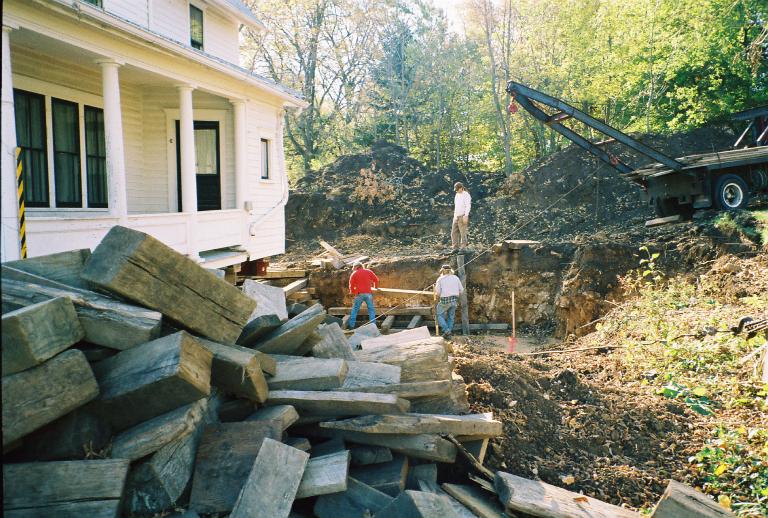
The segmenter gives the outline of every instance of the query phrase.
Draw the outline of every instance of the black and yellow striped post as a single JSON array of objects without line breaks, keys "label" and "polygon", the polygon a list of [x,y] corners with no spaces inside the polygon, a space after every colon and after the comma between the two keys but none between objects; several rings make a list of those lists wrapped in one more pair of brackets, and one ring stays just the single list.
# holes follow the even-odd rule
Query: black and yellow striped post
[{"label": "black and yellow striped post", "polygon": [[21,258],[23,259],[27,258],[26,232],[25,227],[25,209],[23,189],[23,175],[21,153],[21,148],[17,147],[15,151],[16,159],[16,168],[17,190],[19,217],[19,230]]}]

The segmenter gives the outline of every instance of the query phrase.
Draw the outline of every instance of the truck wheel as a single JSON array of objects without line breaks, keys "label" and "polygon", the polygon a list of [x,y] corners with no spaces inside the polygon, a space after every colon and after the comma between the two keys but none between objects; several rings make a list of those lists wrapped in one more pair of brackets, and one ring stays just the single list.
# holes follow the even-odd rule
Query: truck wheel
[{"label": "truck wheel", "polygon": [[713,197],[713,201],[716,208],[723,210],[736,210],[746,208],[749,202],[750,193],[746,182],[740,176],[733,174],[727,174],[718,178],[714,188]]}]

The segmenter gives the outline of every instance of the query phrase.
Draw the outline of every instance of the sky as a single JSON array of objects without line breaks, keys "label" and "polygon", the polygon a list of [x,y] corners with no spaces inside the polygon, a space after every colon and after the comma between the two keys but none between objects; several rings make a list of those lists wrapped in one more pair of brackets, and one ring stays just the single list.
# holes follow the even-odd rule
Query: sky
[{"label": "sky", "polygon": [[434,0],[434,5],[439,8],[444,10],[448,19],[450,28],[455,32],[460,33],[464,32],[459,7],[465,0]]}]

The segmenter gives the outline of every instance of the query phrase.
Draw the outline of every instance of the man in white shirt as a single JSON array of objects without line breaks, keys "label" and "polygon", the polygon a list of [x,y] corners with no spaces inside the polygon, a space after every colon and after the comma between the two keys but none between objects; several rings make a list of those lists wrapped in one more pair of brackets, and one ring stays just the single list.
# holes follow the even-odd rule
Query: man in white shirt
[{"label": "man in white shirt", "polygon": [[[464,290],[463,286],[460,280],[453,272],[449,264],[445,264],[441,266],[440,275],[435,284],[434,297],[438,302],[436,310],[436,316],[438,324],[444,338],[450,339],[452,334],[458,298]],[[447,313],[447,319],[444,317]]]},{"label": "man in white shirt", "polygon": [[466,190],[461,182],[456,182],[454,186],[455,193],[455,206],[451,232],[452,253],[456,253],[462,249],[466,249],[468,245],[468,219],[471,207],[471,197],[468,191]]}]

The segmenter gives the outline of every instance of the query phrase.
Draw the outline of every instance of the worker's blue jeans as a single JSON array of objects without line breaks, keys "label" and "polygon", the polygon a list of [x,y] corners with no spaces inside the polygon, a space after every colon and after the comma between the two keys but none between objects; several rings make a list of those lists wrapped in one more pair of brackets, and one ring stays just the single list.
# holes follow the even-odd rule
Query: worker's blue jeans
[{"label": "worker's blue jeans", "polygon": [[371,322],[375,321],[375,310],[373,300],[373,295],[370,293],[363,293],[355,296],[348,324],[349,329],[353,329],[355,325],[357,315],[364,301],[368,310],[369,318]]},{"label": "worker's blue jeans", "polygon": [[[441,334],[452,333],[457,305],[455,300],[449,303],[439,302],[436,310],[439,327]],[[447,314],[447,320],[443,315]]]}]

